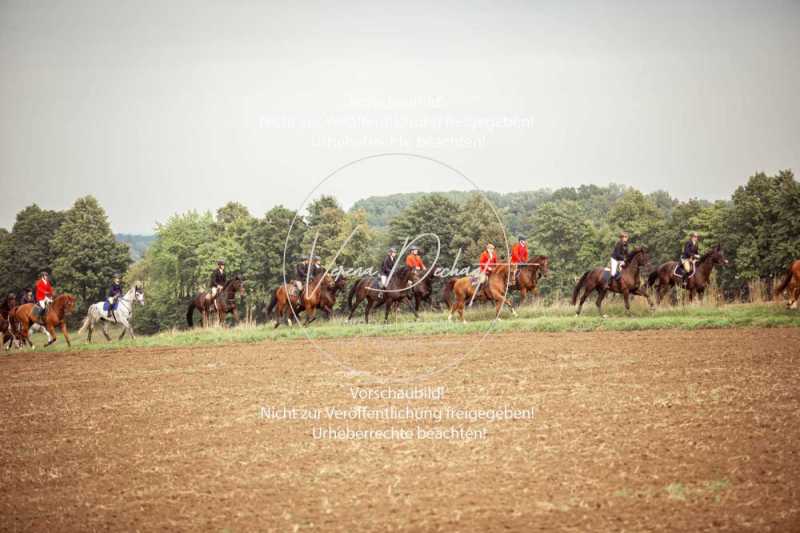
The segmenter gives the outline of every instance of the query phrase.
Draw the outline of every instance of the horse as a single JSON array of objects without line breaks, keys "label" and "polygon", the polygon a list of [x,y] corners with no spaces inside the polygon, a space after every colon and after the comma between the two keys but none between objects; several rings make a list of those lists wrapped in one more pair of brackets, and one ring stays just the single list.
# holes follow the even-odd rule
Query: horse
[{"label": "horse", "polygon": [[97,323],[101,324],[102,332],[107,340],[111,342],[111,338],[108,333],[107,323],[114,323],[121,324],[123,328],[118,340],[122,339],[127,331],[130,333],[131,338],[135,338],[134,332],[130,320],[133,314],[133,305],[137,302],[144,306],[144,293],[142,288],[137,284],[130,288],[124,296],[120,297],[117,303],[117,307],[113,313],[113,318],[110,318],[104,308],[108,303],[106,300],[90,305],[87,314],[77,334],[81,334],[88,329],[87,342],[91,342],[93,331]]},{"label": "horse", "polygon": [[307,325],[314,321],[317,307],[323,308],[330,318],[335,302],[336,292],[346,286],[346,280],[342,278],[335,281],[333,276],[323,271],[310,280],[299,294],[291,283],[281,285],[274,291],[272,300],[267,310],[269,315],[277,305],[277,311],[274,325],[276,329],[285,318],[288,325],[292,325],[292,314],[296,317],[299,323],[299,313],[305,310],[306,314],[304,325]]},{"label": "horse", "polygon": [[10,315],[11,326],[14,330],[21,344],[28,343],[33,349],[35,347],[29,337],[29,331],[32,326],[42,325],[48,337],[47,347],[56,342],[55,327],[59,325],[69,347],[71,346],[65,318],[74,308],[76,300],[74,296],[65,293],[57,296],[44,312],[44,316],[34,317],[33,310],[38,304],[29,303],[17,306],[12,311]]},{"label": "horse", "polygon": [[433,303],[430,301],[433,294],[433,276],[429,270],[420,281],[421,282],[415,284],[412,289],[412,295],[414,299],[414,309],[418,315],[422,301],[423,302],[428,302],[433,308]]},{"label": "horse", "polygon": [[509,288],[513,289],[516,288],[520,290],[520,305],[525,302],[528,291],[534,292],[537,287],[538,281],[542,276],[546,276],[548,272],[548,256],[541,255],[535,257],[527,263],[517,266],[518,271],[514,284]]},{"label": "horse", "polygon": [[334,281],[333,285],[329,287],[325,286],[322,291],[321,306],[322,310],[326,313],[327,318],[330,320],[333,315],[333,310],[335,306],[336,302],[337,293],[347,288],[347,278],[342,274],[338,274],[334,277]]},{"label": "horse", "polygon": [[189,327],[193,327],[193,313],[196,308],[201,312],[203,327],[208,327],[209,312],[217,311],[220,325],[223,325],[225,316],[229,313],[233,313],[234,321],[238,323],[239,319],[236,298],[237,293],[244,294],[243,280],[239,275],[235,275],[225,283],[222,289],[218,291],[214,299],[207,298],[207,292],[203,291],[197,294],[188,306],[186,318]]},{"label": "horse", "polygon": [[[506,297],[511,282],[511,268],[509,263],[498,263],[489,275],[487,280],[483,285],[482,292],[488,300],[492,300],[495,304],[496,312],[496,317],[499,321],[503,304],[507,305],[515,317],[517,314],[510,299]],[[455,301],[450,307],[448,321],[452,320],[453,313],[458,312],[461,323],[466,323],[463,313],[467,299],[473,300],[476,296],[477,287],[473,284],[473,279],[469,276],[456,279],[452,285],[452,293],[455,297]]]},{"label": "horse", "polygon": [[649,257],[645,247],[635,249],[627,255],[620,279],[612,279],[607,285],[603,278],[608,271],[604,266],[585,272],[574,288],[571,304],[575,305],[580,291],[584,289],[576,312],[576,316],[580,315],[583,305],[589,294],[596,290],[598,294],[596,305],[600,313],[603,317],[601,304],[608,291],[623,294],[626,312],[630,315],[630,307],[629,298],[631,294],[642,296],[646,298],[652,311],[654,307],[650,297],[640,284],[639,275],[640,268],[649,264]]},{"label": "horse", "polygon": [[798,307],[798,300],[800,300],[800,258],[791,263],[780,285],[776,288],[775,293],[776,297],[779,297],[788,286],[789,289],[789,300],[787,303],[787,308],[792,309]]},{"label": "horse", "polygon": [[[713,270],[716,265],[727,265],[728,261],[724,256],[721,246],[717,244],[699,258],[695,266],[694,272],[687,282],[686,288],[689,292],[689,301],[692,302],[695,294],[702,300]],[[681,277],[675,275],[675,270],[680,263],[677,261],[670,261],[661,265],[648,276],[647,286],[652,287],[657,284],[655,288],[656,300],[659,305],[667,291],[682,281]]]},{"label": "horse", "polygon": [[16,339],[9,319],[11,311],[17,306],[17,299],[15,293],[9,293],[0,304],[0,338],[2,339],[2,343],[8,351]]},{"label": "horse", "polygon": [[[389,312],[397,307],[404,300],[408,297],[408,288],[419,281],[419,275],[416,270],[407,266],[403,266],[398,268],[390,278],[387,287],[383,289],[379,288],[378,282],[376,278],[369,276],[361,277],[351,288],[348,295],[348,305],[350,312],[347,321],[349,322],[362,302],[366,299],[365,314],[365,322],[369,323],[369,313],[374,307],[385,306],[385,317],[384,322],[388,322]],[[419,315],[412,305],[411,309],[417,319]]]}]

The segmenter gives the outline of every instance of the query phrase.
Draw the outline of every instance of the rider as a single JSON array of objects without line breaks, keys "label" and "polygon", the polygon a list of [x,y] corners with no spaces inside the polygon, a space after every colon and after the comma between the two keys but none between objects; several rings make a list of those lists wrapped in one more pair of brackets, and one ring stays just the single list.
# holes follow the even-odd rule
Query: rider
[{"label": "rider", "polygon": [[390,275],[395,265],[396,258],[397,252],[395,248],[391,247],[388,251],[386,256],[383,261],[380,271],[381,272],[380,279],[381,288],[386,288],[388,281]]},{"label": "rider", "polygon": [[410,268],[417,270],[423,270],[426,268],[422,259],[419,252],[419,248],[416,246],[410,246],[410,252],[406,258],[406,265]]},{"label": "rider", "polygon": [[18,300],[18,305],[21,305],[29,303],[35,303],[34,294],[33,296],[33,291],[30,287],[26,287],[20,294]]},{"label": "rider", "polygon": [[214,299],[219,291],[222,290],[226,282],[225,269],[225,262],[222,260],[217,260],[217,268],[212,273],[210,280],[211,294],[206,298],[210,299]]},{"label": "rider", "polygon": [[115,273],[113,277],[112,283],[109,289],[107,301],[108,301],[108,310],[107,314],[109,318],[114,318],[114,310],[116,309],[119,298],[122,296],[122,287],[119,273]]},{"label": "rider", "polygon": [[53,290],[47,271],[42,271],[40,277],[35,286],[35,296],[36,304],[40,311],[38,314],[43,314],[50,302],[52,302]]},{"label": "rider", "polygon": [[511,256],[511,262],[514,266],[515,274],[515,283],[518,284],[519,282],[520,268],[515,265],[528,263],[528,251],[526,238],[523,236],[518,236],[518,242],[512,247]]},{"label": "rider", "polygon": [[627,232],[623,231],[619,234],[619,239],[614,248],[611,257],[611,279],[619,279],[621,276],[621,271],[625,264],[625,260],[628,254],[628,242],[629,236]]},{"label": "rider", "polygon": [[682,278],[682,283],[684,286],[687,284],[689,277],[694,271],[694,263],[700,257],[698,244],[699,236],[697,232],[693,231],[690,236],[683,249],[683,251],[680,257],[679,274]]},{"label": "rider", "polygon": [[304,257],[302,262],[297,264],[295,272],[296,276],[294,283],[298,293],[302,291],[305,282],[308,277],[308,274],[310,266],[310,261],[308,257]]},{"label": "rider", "polygon": [[495,246],[489,241],[479,260],[479,284],[485,283],[494,268],[497,264],[497,256],[495,252]]}]

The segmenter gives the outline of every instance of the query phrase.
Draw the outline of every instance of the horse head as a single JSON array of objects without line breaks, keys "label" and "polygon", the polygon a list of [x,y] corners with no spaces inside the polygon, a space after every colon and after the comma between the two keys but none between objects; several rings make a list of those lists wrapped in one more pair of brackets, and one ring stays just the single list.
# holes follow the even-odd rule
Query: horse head
[{"label": "horse head", "polygon": [[710,251],[710,257],[713,265],[728,265],[729,261],[725,257],[722,249],[721,244],[717,243]]},{"label": "horse head", "polygon": [[631,265],[635,264],[642,267],[649,268],[650,266],[650,258],[646,246],[641,246],[643,247],[638,247],[631,251],[626,259],[626,264],[630,266]]},{"label": "horse head", "polygon": [[140,283],[136,283],[134,287],[134,297],[135,301],[142,305],[144,305],[145,302],[144,297],[144,292],[143,288]]},{"label": "horse head", "polygon": [[337,274],[334,282],[333,289],[337,292],[346,288],[347,284],[347,277],[342,274]]}]

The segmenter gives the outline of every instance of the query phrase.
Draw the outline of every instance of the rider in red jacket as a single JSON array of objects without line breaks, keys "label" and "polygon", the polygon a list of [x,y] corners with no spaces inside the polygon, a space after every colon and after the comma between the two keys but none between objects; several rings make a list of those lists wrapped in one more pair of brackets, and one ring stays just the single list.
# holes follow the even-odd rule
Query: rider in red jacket
[{"label": "rider in red jacket", "polygon": [[480,269],[480,282],[483,283],[487,280],[488,276],[496,265],[497,263],[497,256],[494,250],[494,245],[491,243],[487,243],[486,248],[482,254],[479,261]]},{"label": "rider in red jacket", "polygon": [[52,301],[53,291],[47,272],[43,271],[40,275],[40,277],[35,286],[35,297],[37,305],[43,310],[47,308],[45,307]]},{"label": "rider in red jacket", "polygon": [[527,243],[525,237],[519,235],[518,242],[512,247],[511,256],[511,264],[526,263],[528,260],[528,252]]}]

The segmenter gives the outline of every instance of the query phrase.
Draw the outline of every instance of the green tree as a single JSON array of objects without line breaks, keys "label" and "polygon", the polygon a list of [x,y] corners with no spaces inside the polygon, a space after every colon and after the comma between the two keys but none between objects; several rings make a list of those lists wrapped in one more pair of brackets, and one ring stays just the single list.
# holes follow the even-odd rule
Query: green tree
[{"label": "green tree", "polygon": [[[462,218],[460,206],[442,194],[435,193],[421,196],[390,223],[389,236],[391,245],[399,248],[406,240],[410,241],[423,234],[432,233],[439,237],[441,247],[439,259],[435,266],[450,267],[458,251],[458,244],[456,238]],[[427,266],[432,267],[437,247],[436,239],[432,237],[423,237],[414,243],[424,251]],[[461,253],[461,262],[465,260],[464,252]]]},{"label": "green tree", "polygon": [[105,291],[114,273],[124,273],[131,261],[126,245],[115,240],[105,213],[95,198],[88,196],[77,200],[64,216],[64,220],[51,240],[52,253],[56,256],[53,262],[53,276],[62,291],[72,293],[78,296],[84,308],[95,300],[105,296]]},{"label": "green tree", "polygon": [[64,220],[64,214],[56,211],[44,210],[34,204],[25,208],[17,214],[15,223],[10,234],[6,232],[4,244],[0,250],[0,262],[3,266],[0,276],[0,287],[15,291],[34,283],[40,271],[45,270],[52,270],[55,255],[51,247],[51,240]]}]

